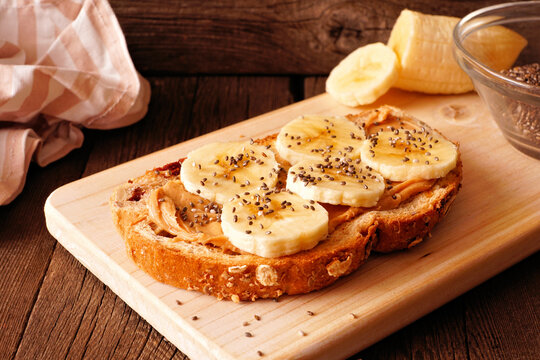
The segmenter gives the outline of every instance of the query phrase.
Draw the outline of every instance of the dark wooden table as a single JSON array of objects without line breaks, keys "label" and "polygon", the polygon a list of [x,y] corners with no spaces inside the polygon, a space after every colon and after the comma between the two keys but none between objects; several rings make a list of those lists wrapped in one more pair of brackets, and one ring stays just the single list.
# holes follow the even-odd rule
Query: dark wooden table
[{"label": "dark wooden table", "polygon": [[[385,41],[397,15],[404,6],[427,12],[461,16],[490,2],[410,1],[358,2],[328,1],[317,3],[298,1],[283,2],[265,1],[194,2],[114,0],[112,5],[124,30],[135,64],[150,81],[153,93],[148,115],[141,121],[127,128],[108,131],[85,131],[86,138],[83,147],[45,168],[31,165],[24,192],[11,204],[0,208],[0,359],[99,359],[112,358],[183,359],[187,358],[70,255],[48,232],[45,226],[43,208],[46,197],[59,186],[160,149],[323,92],[325,75],[346,53],[363,44],[379,40]],[[441,358],[540,359],[540,288],[539,255],[535,254],[421,319],[356,355],[351,358],[376,359]]]}]

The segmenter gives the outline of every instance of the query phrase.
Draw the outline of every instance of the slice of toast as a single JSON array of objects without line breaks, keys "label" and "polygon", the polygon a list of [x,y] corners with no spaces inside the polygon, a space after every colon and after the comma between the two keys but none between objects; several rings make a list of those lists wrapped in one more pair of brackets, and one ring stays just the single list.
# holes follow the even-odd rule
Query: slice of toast
[{"label": "slice of toast", "polygon": [[[328,237],[312,249],[276,258],[266,258],[241,251],[227,242],[188,240],[170,234],[153,223],[149,215],[147,205],[151,191],[173,180],[178,181],[181,165],[180,161],[153,170],[116,188],[111,198],[113,220],[125,242],[128,254],[139,267],[159,281],[178,287],[213,295],[220,299],[243,300],[254,300],[258,298],[276,298],[284,294],[302,294],[322,288],[355,270],[366,261],[371,251],[388,252],[408,248],[416,245],[424,239],[447,212],[461,185],[462,171],[461,162],[444,177],[432,182],[431,187],[413,195],[395,207],[377,207],[366,209],[353,209],[352,215],[331,227]],[[360,124],[373,115],[371,111],[348,117]],[[258,143],[273,146],[275,136],[257,140]],[[391,116],[406,117],[398,109],[388,108]],[[278,161],[286,171],[290,165],[277,155]],[[281,175],[281,187],[284,183],[284,171]]]}]

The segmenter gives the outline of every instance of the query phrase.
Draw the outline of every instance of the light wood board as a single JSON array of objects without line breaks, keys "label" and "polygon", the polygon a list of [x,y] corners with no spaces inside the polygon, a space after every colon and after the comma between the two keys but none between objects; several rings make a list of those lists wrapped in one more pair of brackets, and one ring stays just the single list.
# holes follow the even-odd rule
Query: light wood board
[{"label": "light wood board", "polygon": [[[268,300],[237,304],[194,292],[178,289],[159,283],[137,268],[126,255],[123,242],[112,224],[108,201],[114,187],[153,168],[181,158],[194,148],[212,141],[234,140],[249,137],[260,137],[277,131],[283,124],[302,114],[344,114],[357,111],[337,104],[326,93],[154,153],[63,186],[51,194],[45,205],[47,227],[53,236],[83,264],[179,349],[194,359],[258,359],[257,351],[264,353],[264,359],[337,359],[351,355],[410,323],[540,249],[540,161],[523,155],[506,143],[478,96],[473,93],[457,96],[427,96],[391,90],[375,106],[385,103],[400,107],[442,131],[447,137],[460,142],[464,172],[463,187],[448,214],[434,230],[430,239],[411,250],[388,255],[374,255],[358,271],[323,290],[300,296],[285,296],[277,302]],[[441,115],[441,109],[450,105],[460,106],[473,114],[470,120],[453,121]],[[245,337],[245,331],[251,332],[254,337]],[[314,316],[307,316],[307,310],[314,312]],[[255,314],[260,315],[260,322],[254,319]]]}]

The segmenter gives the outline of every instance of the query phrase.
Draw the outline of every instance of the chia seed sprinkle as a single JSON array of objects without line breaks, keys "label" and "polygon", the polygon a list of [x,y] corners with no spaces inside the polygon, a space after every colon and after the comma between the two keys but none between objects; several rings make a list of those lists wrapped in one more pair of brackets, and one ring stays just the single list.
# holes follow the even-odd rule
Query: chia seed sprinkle
[{"label": "chia seed sprinkle", "polygon": [[[525,137],[536,145],[540,145],[540,110],[537,106],[521,101],[505,97],[506,103],[508,110],[508,115],[511,119],[517,128]],[[516,67],[500,72],[504,75],[537,88],[540,87],[540,63],[534,63]]]},{"label": "chia seed sprinkle", "polygon": [[521,66],[517,66],[510,69],[501,71],[502,74],[518,81],[526,83],[530,85],[536,86],[540,86],[540,63],[534,63]]}]

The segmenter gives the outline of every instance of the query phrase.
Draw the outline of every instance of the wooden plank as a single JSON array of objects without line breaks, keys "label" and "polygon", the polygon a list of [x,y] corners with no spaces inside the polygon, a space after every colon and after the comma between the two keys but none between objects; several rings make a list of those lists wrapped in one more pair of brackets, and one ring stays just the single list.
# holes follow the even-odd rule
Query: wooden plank
[{"label": "wooden plank", "polygon": [[[58,247],[54,253],[18,352],[16,358],[25,359],[42,357],[97,358],[115,357],[120,358],[181,359],[185,356],[153,329],[130,308],[79,263],[62,247]],[[83,174],[85,176],[156,150],[235,122],[246,117],[253,116],[290,103],[293,98],[289,92],[289,79],[285,77],[268,78],[244,77],[227,77],[179,78],[151,78],[153,98],[148,115],[140,122],[125,129],[118,129],[105,132],[89,131],[92,150]]]},{"label": "wooden plank", "polygon": [[410,359],[414,358],[425,359],[470,359],[466,333],[462,314],[465,307],[464,305],[466,294],[439,309],[384,339],[356,355],[356,358],[369,359],[373,358],[390,359]]},{"label": "wooden plank", "polygon": [[538,322],[538,304],[540,284],[540,275],[537,270],[540,254],[537,253],[528,258],[446,305],[361,352],[351,359],[363,358],[406,359],[416,358],[467,359],[491,358],[508,359],[534,359],[539,357],[540,347],[538,340],[539,327]]},{"label": "wooden plank", "polygon": [[[517,152],[504,141],[477,96],[473,94],[458,96],[425,96],[397,91],[393,91],[380,100],[401,107],[430,122],[450,137],[460,142],[465,171],[464,187],[447,217],[435,230],[431,240],[411,251],[383,256],[376,256],[358,271],[329,288],[308,295],[287,297],[278,303],[264,301],[240,304],[220,302],[209,296],[177,289],[156,282],[134,266],[125,255],[122,242],[109,221],[106,199],[115,185],[156,165],[178,158],[194,148],[210,141],[238,138],[242,135],[259,136],[275,131],[282,124],[301,113],[346,113],[351,109],[339,106],[326,94],[192,140],[108,170],[59,189],[51,198],[47,206],[48,227],[61,243],[172,342],[192,357],[252,358],[257,348],[276,359],[298,356],[310,357],[323,356],[338,358],[347,355],[378,340],[441,305],[538,249],[537,238],[540,232],[540,188],[526,172],[537,162]],[[439,108],[450,103],[474,108],[479,118],[473,123],[455,123],[446,121],[438,115]],[[241,322],[252,317],[255,312],[265,320],[251,325],[255,336],[249,339],[244,338]],[[518,178],[513,177],[512,187],[521,188],[520,192],[508,191],[507,179],[516,173],[523,174]],[[307,307],[316,312],[317,317],[305,318]],[[300,327],[310,335],[299,339],[297,333]],[[189,319],[195,314],[200,318],[196,323]],[[350,312],[359,314],[358,319],[351,319]],[[182,300],[184,305],[176,306],[176,299]]]},{"label": "wooden plank", "polygon": [[290,81],[288,77],[218,77],[202,77],[198,85],[197,93],[193,108],[193,115],[186,132],[182,140],[192,138],[224,127],[238,122],[249,117],[253,117],[289,104],[293,101],[293,96],[290,91]]},{"label": "wooden plank", "polygon": [[242,74],[326,74],[347,54],[359,46],[378,41],[386,42],[392,27],[400,11],[405,8],[436,14],[462,16],[473,10],[498,2],[494,0],[455,1],[445,0],[435,2],[427,0],[413,1],[345,1],[341,0],[276,2],[271,0],[185,1],[170,0],[166,1],[154,0],[150,1],[112,0],[111,4],[124,31],[131,55],[137,68],[145,72],[156,72]]},{"label": "wooden plank", "polygon": [[[540,349],[540,273],[538,265],[540,261],[540,252],[483,285],[475,292],[466,298],[464,318],[468,336],[468,347],[471,358],[482,358],[495,359],[499,358],[516,359],[534,359],[539,357]],[[537,236],[536,241],[540,240]]]},{"label": "wooden plank", "polygon": [[152,94],[147,115],[140,121],[126,128],[115,129],[104,132],[100,130],[88,131],[92,136],[93,149],[89,157],[83,176],[89,175],[107,168],[130,160],[172,145],[189,138],[182,131],[190,127],[191,115],[193,108],[193,103],[199,80],[195,77],[155,77],[150,79]]},{"label": "wooden plank", "polygon": [[306,99],[325,92],[325,85],[327,77],[325,76],[311,76],[305,78],[304,85],[304,95]]},{"label": "wooden plank", "polygon": [[26,322],[29,316],[50,261],[53,250],[57,243],[46,230],[43,214],[43,206],[48,195],[57,187],[80,178],[90,148],[86,146],[81,149],[74,151],[61,162],[54,163],[45,168],[41,168],[33,163],[30,167],[25,188],[19,197],[10,204],[0,207],[0,274],[0,332],[2,336],[0,343],[0,358],[5,359],[12,358],[16,352],[26,326]]}]

